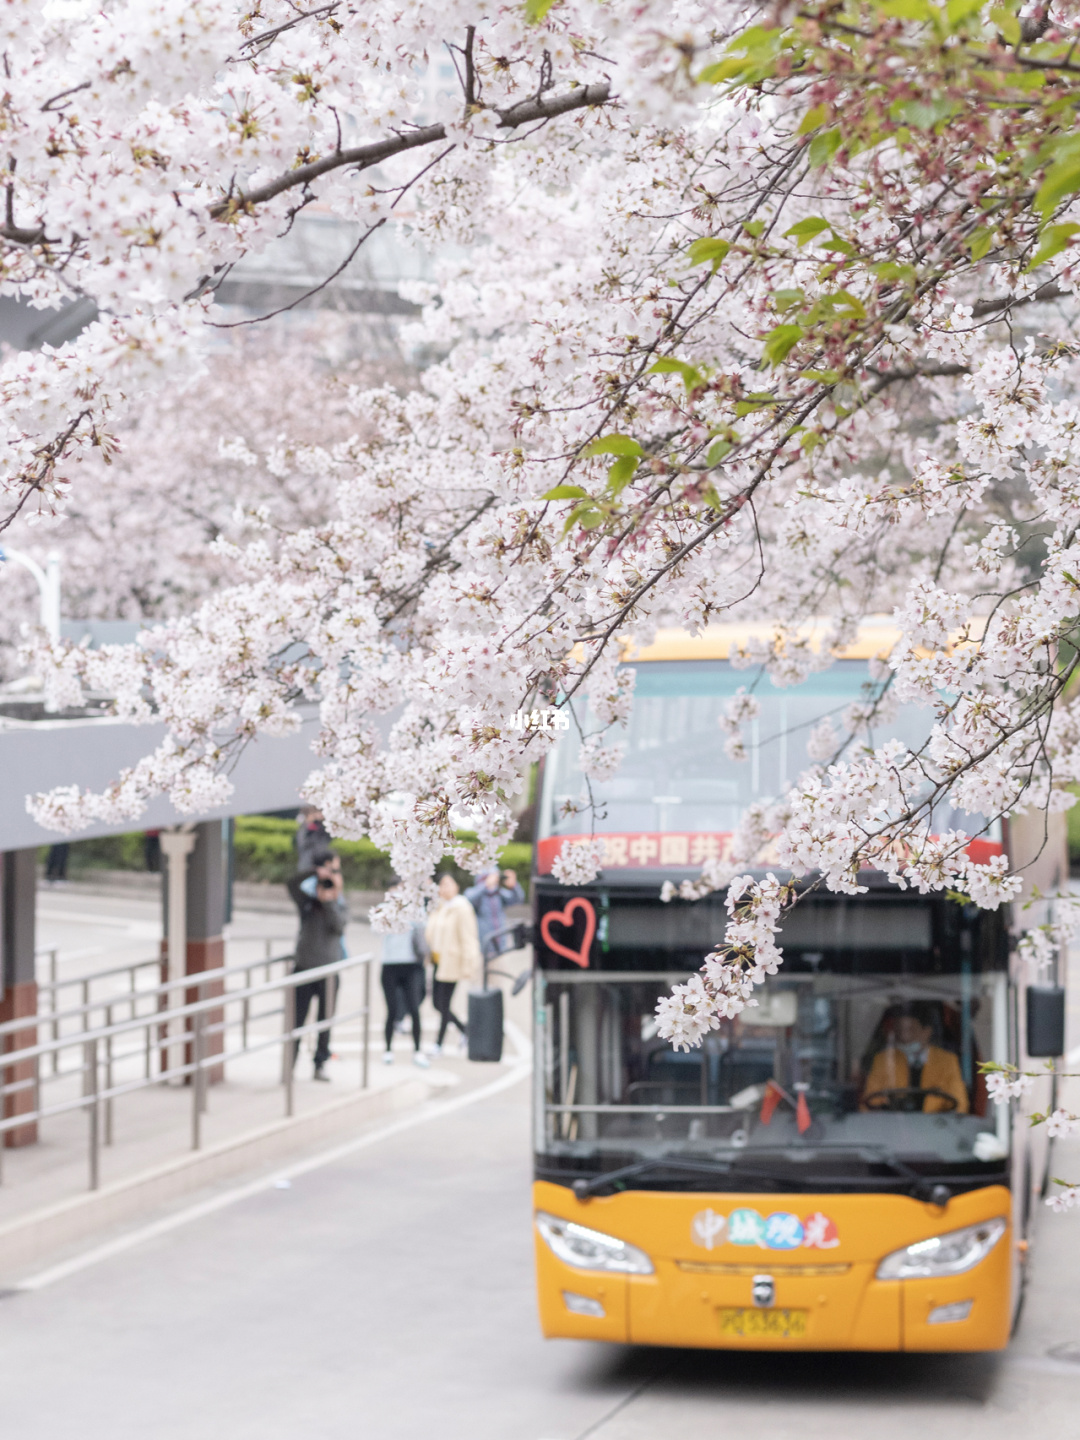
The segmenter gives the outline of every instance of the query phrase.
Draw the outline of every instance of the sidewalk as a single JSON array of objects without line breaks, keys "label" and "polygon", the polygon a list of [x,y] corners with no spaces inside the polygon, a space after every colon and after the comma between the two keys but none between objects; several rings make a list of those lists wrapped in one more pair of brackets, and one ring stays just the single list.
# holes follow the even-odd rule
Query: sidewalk
[{"label": "sidewalk", "polygon": [[[192,1150],[192,1087],[159,1083],[113,1100],[112,1142],[102,1146],[100,1190],[89,1191],[89,1114],[83,1109],[44,1119],[37,1144],[4,1152],[0,1195],[0,1284],[8,1282],[30,1256],[51,1258],[58,1248],[100,1233],[102,1227],[144,1220],[163,1205],[187,1198],[208,1186],[257,1173],[381,1122],[390,1112],[490,1080],[494,1067],[474,1065],[455,1051],[433,1059],[429,1069],[414,1066],[412,1036],[395,1035],[393,1066],[383,1064],[385,1009],[377,962],[372,965],[368,1089],[361,1090],[363,1028],[358,1017],[333,1026],[329,1085],[313,1081],[310,1042],[302,1050],[294,1075],[294,1118],[286,1120],[279,1016],[251,1020],[249,1035],[272,1042],[256,1053],[239,1054],[237,1035],[226,1054],[226,1080],[208,1087],[199,1151]],[[74,883],[41,891],[39,898],[39,950],[56,948],[58,976],[78,979],[157,956],[160,943],[160,900],[146,886],[123,894]],[[227,930],[226,963],[231,966],[264,960],[268,943],[274,956],[289,953],[295,936],[295,912],[267,908],[239,908]],[[365,898],[354,893],[347,941],[350,954],[378,953],[379,941],[368,931]],[[345,973],[335,1010],[344,1017],[363,1005],[363,967]],[[80,1077],[63,1074],[46,1082],[47,1104],[79,1096]],[[116,1062],[114,1084],[143,1074],[144,1052],[132,1050]],[[129,977],[124,974],[94,986],[94,998],[128,995]],[[427,1001],[422,1012],[425,1044],[435,1040],[438,1018]],[[528,995],[522,995],[510,1007],[527,1030]],[[156,965],[138,972],[138,988],[157,983]],[[510,957],[513,972],[526,965],[526,954]],[[521,1058],[508,1039],[505,1058],[512,1063]],[[463,985],[455,1008],[463,1014],[467,1002]]]}]

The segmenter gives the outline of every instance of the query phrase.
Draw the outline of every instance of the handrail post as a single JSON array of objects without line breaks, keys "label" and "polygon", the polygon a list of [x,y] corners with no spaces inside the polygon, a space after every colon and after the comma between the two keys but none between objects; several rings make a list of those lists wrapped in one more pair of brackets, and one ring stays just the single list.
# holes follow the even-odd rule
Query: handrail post
[{"label": "handrail post", "polygon": [[371,974],[372,962],[370,957],[365,963],[363,1029],[362,1060],[362,1069],[361,1084],[363,1089],[368,1088],[369,1082],[370,1015],[371,1003]]},{"label": "handrail post", "polygon": [[[113,1101],[111,1095],[107,1094],[104,1104],[104,1143],[108,1146],[113,1145]],[[113,1082],[112,1063],[112,1036],[108,1034],[105,1038],[105,1086],[106,1092],[111,1091]],[[111,1028],[113,1023],[112,1012],[113,1008],[110,1003],[105,1009],[106,1028]]]},{"label": "handrail post", "polygon": [[197,1150],[201,1148],[202,1084],[203,1072],[202,1066],[205,1012],[199,1011],[193,1017],[192,1041],[193,1069],[191,1082],[192,1088],[192,1149]]},{"label": "handrail post", "polygon": [[[58,951],[55,946],[49,953],[50,997],[49,1005],[52,1017],[51,1028],[51,1038],[55,1043],[59,1037],[59,1025],[55,1017],[59,1008],[57,988],[58,974]],[[59,1074],[59,1049],[55,1049],[52,1054],[52,1074]]]},{"label": "handrail post", "polygon": [[[0,1184],[3,1184],[3,1174],[4,1166],[3,1161],[4,1151],[6,1147],[8,1132],[3,1130],[0,1134]],[[0,1092],[6,1084],[7,1067],[4,1061],[0,1058]],[[0,1041],[0,1057],[6,1053],[7,1042],[6,1037]],[[0,1102],[0,1117],[2,1117],[7,1106]]]},{"label": "handrail post", "polygon": [[292,1032],[295,1028],[296,996],[295,986],[285,986],[283,1010],[285,1039],[283,1056],[285,1097],[285,1111],[287,1118],[294,1114],[294,1056],[293,1052],[294,1042]]},{"label": "handrail post", "polygon": [[83,1045],[87,1070],[86,1080],[89,1090],[89,1188],[96,1191],[100,1186],[100,1117],[97,1040],[92,1040]]}]

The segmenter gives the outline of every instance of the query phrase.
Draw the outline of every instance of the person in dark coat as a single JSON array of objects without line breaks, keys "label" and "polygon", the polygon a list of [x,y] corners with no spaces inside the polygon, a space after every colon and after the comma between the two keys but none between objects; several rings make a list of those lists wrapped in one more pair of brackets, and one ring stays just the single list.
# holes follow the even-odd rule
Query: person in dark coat
[{"label": "person in dark coat", "polygon": [[[317,968],[342,958],[342,938],[348,919],[348,911],[343,892],[340,858],[330,850],[324,849],[313,854],[311,874],[294,876],[288,883],[289,892],[299,912],[300,927],[295,950],[294,973]],[[313,1000],[317,1004],[317,1018],[320,1023],[326,1021],[332,1008],[329,1001],[336,975],[295,986],[294,1027],[304,1025]],[[330,1055],[330,1034],[329,1027],[319,1030],[314,1061],[314,1079],[322,1081],[330,1080],[324,1069]],[[299,1037],[294,1041],[293,1064],[299,1052]]]},{"label": "person in dark coat", "polygon": [[295,840],[297,851],[297,873],[308,874],[314,867],[315,855],[330,851],[331,840],[325,826],[322,812],[316,806],[306,805],[300,809]]}]

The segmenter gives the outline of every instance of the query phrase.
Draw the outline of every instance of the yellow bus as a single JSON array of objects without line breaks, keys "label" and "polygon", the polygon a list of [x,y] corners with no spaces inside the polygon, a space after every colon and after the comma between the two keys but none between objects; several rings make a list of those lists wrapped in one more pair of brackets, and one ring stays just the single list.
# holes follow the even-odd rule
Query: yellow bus
[{"label": "yellow bus", "polygon": [[[691,877],[706,858],[723,853],[741,809],[754,799],[778,795],[805,764],[809,727],[865,695],[868,658],[889,648],[888,632],[868,625],[846,658],[790,690],[728,663],[731,634],[719,629],[694,639],[673,631],[633,658],[637,686],[619,771],[593,790],[594,811],[584,810],[576,731],[561,736],[541,775],[534,868],[534,1214],[539,1309],[544,1335],[640,1344],[743,1349],[992,1350],[1005,1345],[1019,1307],[1031,1212],[1046,1177],[1046,1140],[1012,1107],[989,1104],[980,1061],[1027,1061],[1025,992],[1012,953],[1011,916],[896,887],[868,871],[861,896],[808,892],[783,929],[784,964],[753,1008],[722,1024],[697,1051],[678,1053],[656,1035],[656,999],[695,970],[724,929],[723,895],[661,904],[661,883]],[[566,888],[550,874],[555,855],[591,832],[607,837],[605,870],[592,884]],[[746,762],[727,760],[717,722],[723,702],[741,685],[754,686],[761,709],[748,734]],[[915,744],[927,728],[926,711],[899,711],[885,733]],[[1017,842],[992,829],[976,843],[985,854]],[[1049,986],[1050,1030],[1064,1010],[1062,993]],[[971,817],[935,816],[935,828],[972,827]],[[1053,1103],[1047,1080],[1031,1096],[1034,1109]],[[1044,847],[1039,866],[1061,866],[1062,850]],[[1062,1049],[1060,1036],[1031,1043],[1044,1054]]]}]

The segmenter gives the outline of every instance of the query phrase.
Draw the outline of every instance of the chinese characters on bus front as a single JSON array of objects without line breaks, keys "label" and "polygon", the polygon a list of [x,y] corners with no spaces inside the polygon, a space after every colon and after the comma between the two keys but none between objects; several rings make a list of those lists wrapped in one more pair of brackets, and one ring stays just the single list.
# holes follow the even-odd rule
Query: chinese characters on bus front
[{"label": "chinese characters on bus front", "polygon": [[728,1217],[709,1209],[696,1213],[691,1223],[691,1236],[695,1245],[711,1250],[725,1243],[774,1250],[792,1250],[800,1248],[825,1250],[837,1247],[840,1242],[835,1221],[820,1212],[814,1212],[803,1220],[791,1212],[774,1212],[766,1217],[750,1208],[737,1208]]}]

